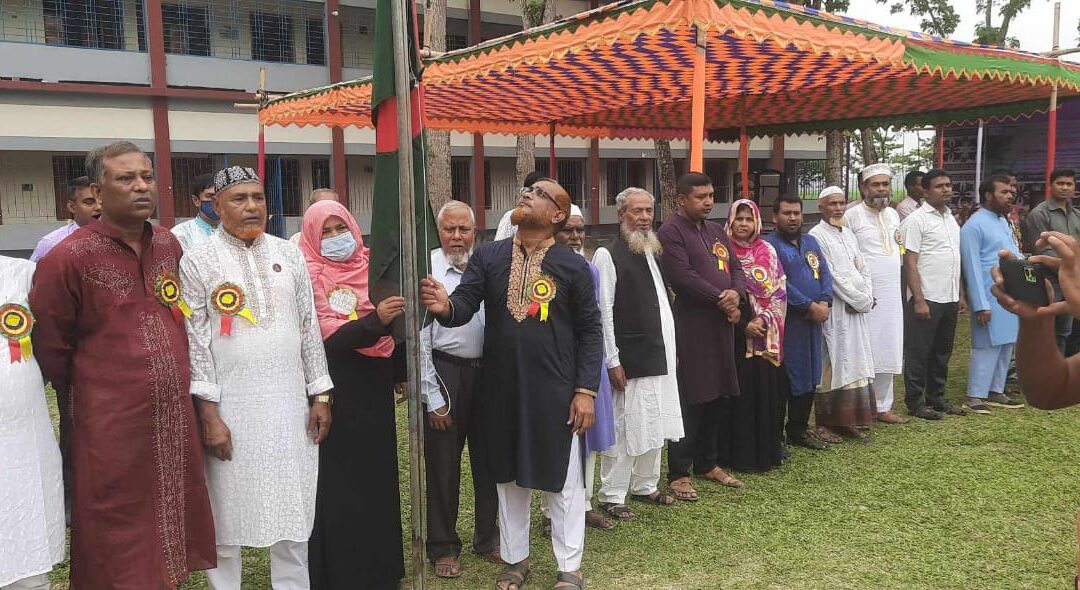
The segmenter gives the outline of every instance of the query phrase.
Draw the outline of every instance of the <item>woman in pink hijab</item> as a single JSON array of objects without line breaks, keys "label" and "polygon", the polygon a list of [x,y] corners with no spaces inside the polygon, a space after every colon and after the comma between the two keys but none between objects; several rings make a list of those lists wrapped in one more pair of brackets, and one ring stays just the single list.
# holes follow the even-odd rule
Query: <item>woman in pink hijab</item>
[{"label": "woman in pink hijab", "polygon": [[388,327],[404,310],[404,298],[391,296],[376,306],[369,300],[369,250],[364,247],[358,224],[346,208],[336,201],[316,201],[303,217],[300,245],[313,285],[315,305],[324,341],[329,368],[335,386],[332,410],[333,424],[328,438],[320,445],[319,476],[314,529],[309,542],[309,570],[312,590],[345,588],[396,589],[404,576],[393,386],[396,381],[394,356],[395,346]]}]

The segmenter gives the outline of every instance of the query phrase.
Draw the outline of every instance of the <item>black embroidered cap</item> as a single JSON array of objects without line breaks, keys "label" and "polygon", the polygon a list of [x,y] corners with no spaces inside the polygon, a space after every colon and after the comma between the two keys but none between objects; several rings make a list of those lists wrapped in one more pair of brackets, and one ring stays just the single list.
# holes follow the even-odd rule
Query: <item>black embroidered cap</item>
[{"label": "black embroidered cap", "polygon": [[254,183],[261,184],[262,182],[255,170],[249,167],[231,166],[217,172],[214,179],[214,185],[215,195],[235,185],[250,183]]}]

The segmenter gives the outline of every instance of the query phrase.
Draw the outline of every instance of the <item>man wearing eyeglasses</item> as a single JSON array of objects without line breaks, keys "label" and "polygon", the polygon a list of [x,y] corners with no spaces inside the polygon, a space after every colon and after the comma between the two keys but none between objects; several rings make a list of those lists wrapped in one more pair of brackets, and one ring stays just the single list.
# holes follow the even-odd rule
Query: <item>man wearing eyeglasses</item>
[{"label": "man wearing eyeglasses", "polygon": [[557,182],[545,178],[524,189],[512,217],[518,229],[515,238],[485,243],[477,249],[452,296],[431,275],[421,282],[421,301],[443,326],[455,327],[467,323],[486,301],[483,391],[483,433],[488,451],[487,464],[498,486],[501,555],[508,564],[496,581],[498,588],[512,590],[522,587],[530,574],[529,543],[531,489],[543,490],[553,525],[552,543],[558,569],[559,588],[584,588],[584,580],[580,572],[585,533],[585,492],[582,473],[582,436],[594,423],[594,403],[602,367],[602,332],[591,272],[585,259],[554,240],[554,233],[564,226],[571,212],[569,195]]}]

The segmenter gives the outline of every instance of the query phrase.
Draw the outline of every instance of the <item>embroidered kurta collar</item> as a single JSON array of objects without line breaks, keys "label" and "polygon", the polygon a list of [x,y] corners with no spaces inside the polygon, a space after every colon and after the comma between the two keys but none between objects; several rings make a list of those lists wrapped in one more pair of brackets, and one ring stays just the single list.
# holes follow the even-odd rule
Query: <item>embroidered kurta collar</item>
[{"label": "embroidered kurta collar", "polygon": [[554,238],[549,238],[541,242],[532,253],[527,253],[516,235],[513,239],[513,244],[507,293],[507,308],[516,321],[521,322],[527,317],[529,307],[533,302],[529,295],[530,286],[534,280],[540,277],[542,264],[547,253],[555,243]]},{"label": "embroidered kurta collar", "polygon": [[[234,236],[221,228],[220,232],[221,238],[226,244],[239,248],[244,249],[249,247],[244,241]],[[260,246],[266,239],[266,234],[264,233],[258,236],[252,243],[250,247],[253,248]]]}]

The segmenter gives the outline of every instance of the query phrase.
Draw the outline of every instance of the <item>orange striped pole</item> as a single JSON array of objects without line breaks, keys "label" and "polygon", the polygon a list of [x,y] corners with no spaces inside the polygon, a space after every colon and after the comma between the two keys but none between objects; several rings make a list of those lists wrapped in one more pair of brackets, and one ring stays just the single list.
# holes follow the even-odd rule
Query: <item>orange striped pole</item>
[{"label": "orange striped pole", "polygon": [[705,97],[706,75],[706,32],[699,27],[695,27],[697,32],[695,46],[691,111],[690,150],[690,171],[702,172],[704,170],[703,163],[703,145],[705,134]]}]

